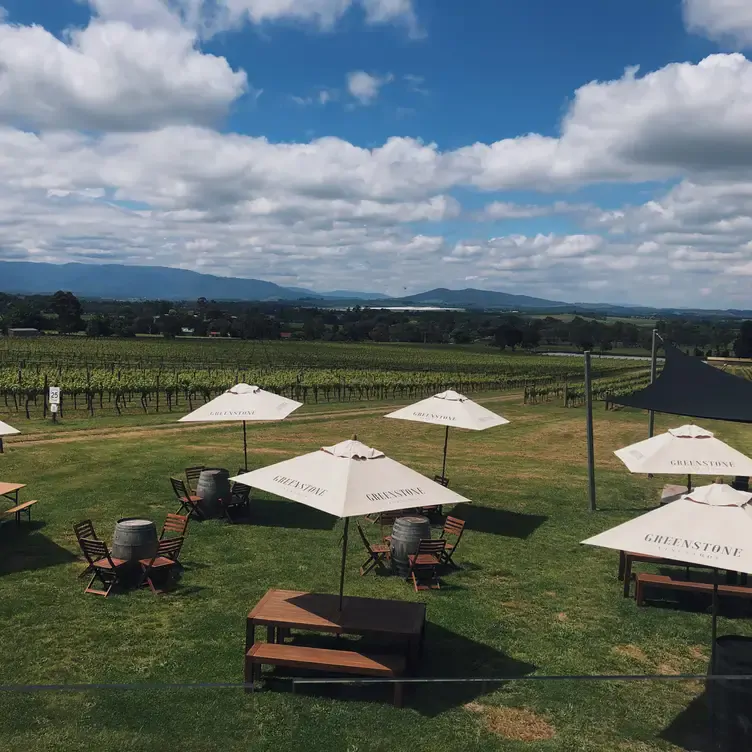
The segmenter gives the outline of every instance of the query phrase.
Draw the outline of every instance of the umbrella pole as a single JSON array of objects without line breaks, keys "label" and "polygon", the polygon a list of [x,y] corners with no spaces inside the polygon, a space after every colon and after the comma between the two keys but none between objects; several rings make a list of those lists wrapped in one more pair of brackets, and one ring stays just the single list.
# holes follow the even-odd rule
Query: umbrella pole
[{"label": "umbrella pole", "polygon": [[243,424],[243,436],[244,458],[244,468],[246,472],[248,471],[247,450],[247,437],[246,422],[244,419]]},{"label": "umbrella pole", "polygon": [[716,647],[717,627],[718,605],[718,569],[713,569],[713,588],[712,611],[712,621],[711,636],[712,640],[710,665],[711,669],[711,675],[715,670]]},{"label": "umbrella pole", "polygon": [[341,562],[340,584],[339,595],[339,611],[342,612],[343,602],[343,597],[347,548],[348,538],[349,520],[346,516],[343,537],[343,542]]},{"label": "umbrella pole", "polygon": [[447,424],[445,431],[445,439],[443,453],[442,479],[442,481],[446,480],[446,473],[447,453],[448,445],[449,427]]},{"label": "umbrella pole", "polygon": [[715,704],[715,689],[716,685],[714,680],[716,660],[717,614],[718,616],[718,570],[714,567],[713,572],[712,620],[711,635],[711,646],[710,669],[709,673],[711,677],[708,695],[708,710],[710,717],[710,729],[711,743],[715,745],[716,731]]},{"label": "umbrella pole", "polygon": [[688,493],[691,492],[691,474],[688,474],[687,479],[687,491]]}]

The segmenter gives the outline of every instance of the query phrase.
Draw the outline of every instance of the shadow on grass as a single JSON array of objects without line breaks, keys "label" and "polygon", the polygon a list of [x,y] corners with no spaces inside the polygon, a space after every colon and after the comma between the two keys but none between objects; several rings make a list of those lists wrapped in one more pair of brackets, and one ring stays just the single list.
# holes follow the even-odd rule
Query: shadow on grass
[{"label": "shadow on grass", "polygon": [[[738,752],[752,747],[752,733],[749,726],[749,712],[744,712],[743,717],[735,718],[724,717],[723,708],[719,706],[721,698],[711,699],[711,693],[707,690],[693,700],[660,734],[661,739],[689,752]],[[711,723],[711,712],[716,715],[716,723]]]},{"label": "shadow on grass", "polygon": [[[537,670],[534,665],[511,657],[500,651],[429,622],[426,627],[425,646],[418,673],[414,678],[435,680],[431,682],[405,685],[405,707],[415,710],[427,717],[435,717],[453,708],[460,707],[502,686],[504,682],[489,680],[501,677],[520,678]],[[342,684],[298,684],[295,689],[297,694],[341,700],[392,702],[392,683],[374,683],[362,685]],[[295,639],[294,644],[333,649],[352,649],[374,654],[383,654],[401,649],[394,643],[368,637],[350,639],[319,635],[306,635]],[[310,678],[319,679],[326,677],[326,673],[277,668],[264,670],[264,679],[271,679],[270,686],[289,692],[293,691],[292,678]],[[467,683],[436,680],[468,679],[477,680]],[[335,673],[331,673],[331,678],[341,678]],[[284,678],[288,681],[273,681]]]},{"label": "shadow on grass", "polygon": [[451,517],[456,517],[465,521],[467,530],[523,539],[527,538],[531,535],[544,523],[548,520],[548,516],[521,513],[470,504],[459,504],[451,513]]},{"label": "shadow on grass", "polygon": [[[327,530],[334,529],[337,519],[333,516],[296,502],[254,497],[251,503],[251,512],[247,522],[255,526],[287,528],[292,529]],[[239,520],[238,524],[243,524]]]},{"label": "shadow on grass", "polygon": [[37,521],[29,522],[22,522],[19,527],[12,521],[3,524],[0,529],[0,576],[23,571],[31,571],[70,563],[79,559],[76,555],[56,543],[46,536],[39,532],[44,526],[43,522]]}]

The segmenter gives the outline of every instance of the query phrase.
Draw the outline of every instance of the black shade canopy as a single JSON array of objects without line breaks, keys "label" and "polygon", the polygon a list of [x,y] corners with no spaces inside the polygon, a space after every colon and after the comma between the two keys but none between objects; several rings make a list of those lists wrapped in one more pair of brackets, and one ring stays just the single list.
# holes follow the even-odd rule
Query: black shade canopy
[{"label": "black shade canopy", "polygon": [[669,343],[664,343],[665,363],[661,373],[652,384],[631,394],[612,398],[611,402],[621,405],[660,412],[708,419],[752,423],[752,382],[722,371],[699,358],[686,355]]}]

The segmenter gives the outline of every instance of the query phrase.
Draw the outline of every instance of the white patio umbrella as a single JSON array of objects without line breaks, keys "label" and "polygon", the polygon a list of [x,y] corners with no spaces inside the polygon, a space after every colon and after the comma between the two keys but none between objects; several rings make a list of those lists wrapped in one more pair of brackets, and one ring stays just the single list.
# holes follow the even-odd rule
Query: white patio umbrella
[{"label": "white patio umbrella", "polygon": [[509,423],[510,421],[478,404],[456,391],[448,390],[388,414],[385,417],[446,426],[441,479],[445,480],[449,427],[461,428],[478,431]]},{"label": "white patio umbrella", "polygon": [[213,422],[242,421],[243,427],[244,469],[248,470],[246,421],[271,421],[283,419],[303,404],[301,403],[264,390],[257,386],[239,383],[182,418],[179,422]]},{"label": "white patio umbrella", "polygon": [[8,435],[20,434],[19,430],[0,420],[0,454],[4,451],[3,445],[3,441],[2,437]]},{"label": "white patio umbrella", "polygon": [[673,474],[686,473],[688,478],[688,492],[691,488],[691,475],[723,475],[746,476],[752,475],[752,460],[740,452],[716,438],[713,433],[698,426],[689,424],[669,430],[665,433],[636,443],[614,452],[632,473],[661,474]]},{"label": "white patio umbrella", "polygon": [[469,500],[388,457],[378,450],[367,446],[355,438],[240,475],[232,480],[302,503],[345,520],[340,581],[340,609],[342,604],[349,522],[350,517],[412,508],[418,506],[461,503]]},{"label": "white patio umbrella", "polygon": [[585,544],[683,562],[706,565],[714,569],[711,663],[713,667],[717,625],[717,572],[718,568],[743,573],[752,573],[752,508],[748,506],[752,493],[740,492],[725,484],[713,483],[696,489],[670,504],[658,508],[586,540]]}]

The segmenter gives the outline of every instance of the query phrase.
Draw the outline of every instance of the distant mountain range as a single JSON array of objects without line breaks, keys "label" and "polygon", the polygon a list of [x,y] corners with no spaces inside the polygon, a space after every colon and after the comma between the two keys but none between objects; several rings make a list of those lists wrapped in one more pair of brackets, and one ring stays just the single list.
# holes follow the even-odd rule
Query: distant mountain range
[{"label": "distant mountain range", "polygon": [[[587,311],[630,316],[670,312],[675,309],[657,309],[648,307],[604,304],[571,303],[503,292],[469,288],[461,290],[439,288],[401,298],[392,298],[378,293],[341,290],[318,292],[302,288],[281,286],[271,282],[256,279],[219,277],[176,268],[109,264],[102,265],[77,263],[58,264],[6,261],[0,261],[0,292],[20,294],[50,294],[60,289],[73,292],[78,297],[123,300],[149,299],[176,300],[195,300],[200,297],[217,300],[325,302],[329,305],[373,304],[377,301],[385,306],[425,306],[519,310],[557,313]],[[750,316],[750,311],[707,311],[682,309],[681,313],[723,314],[742,317]]]}]

